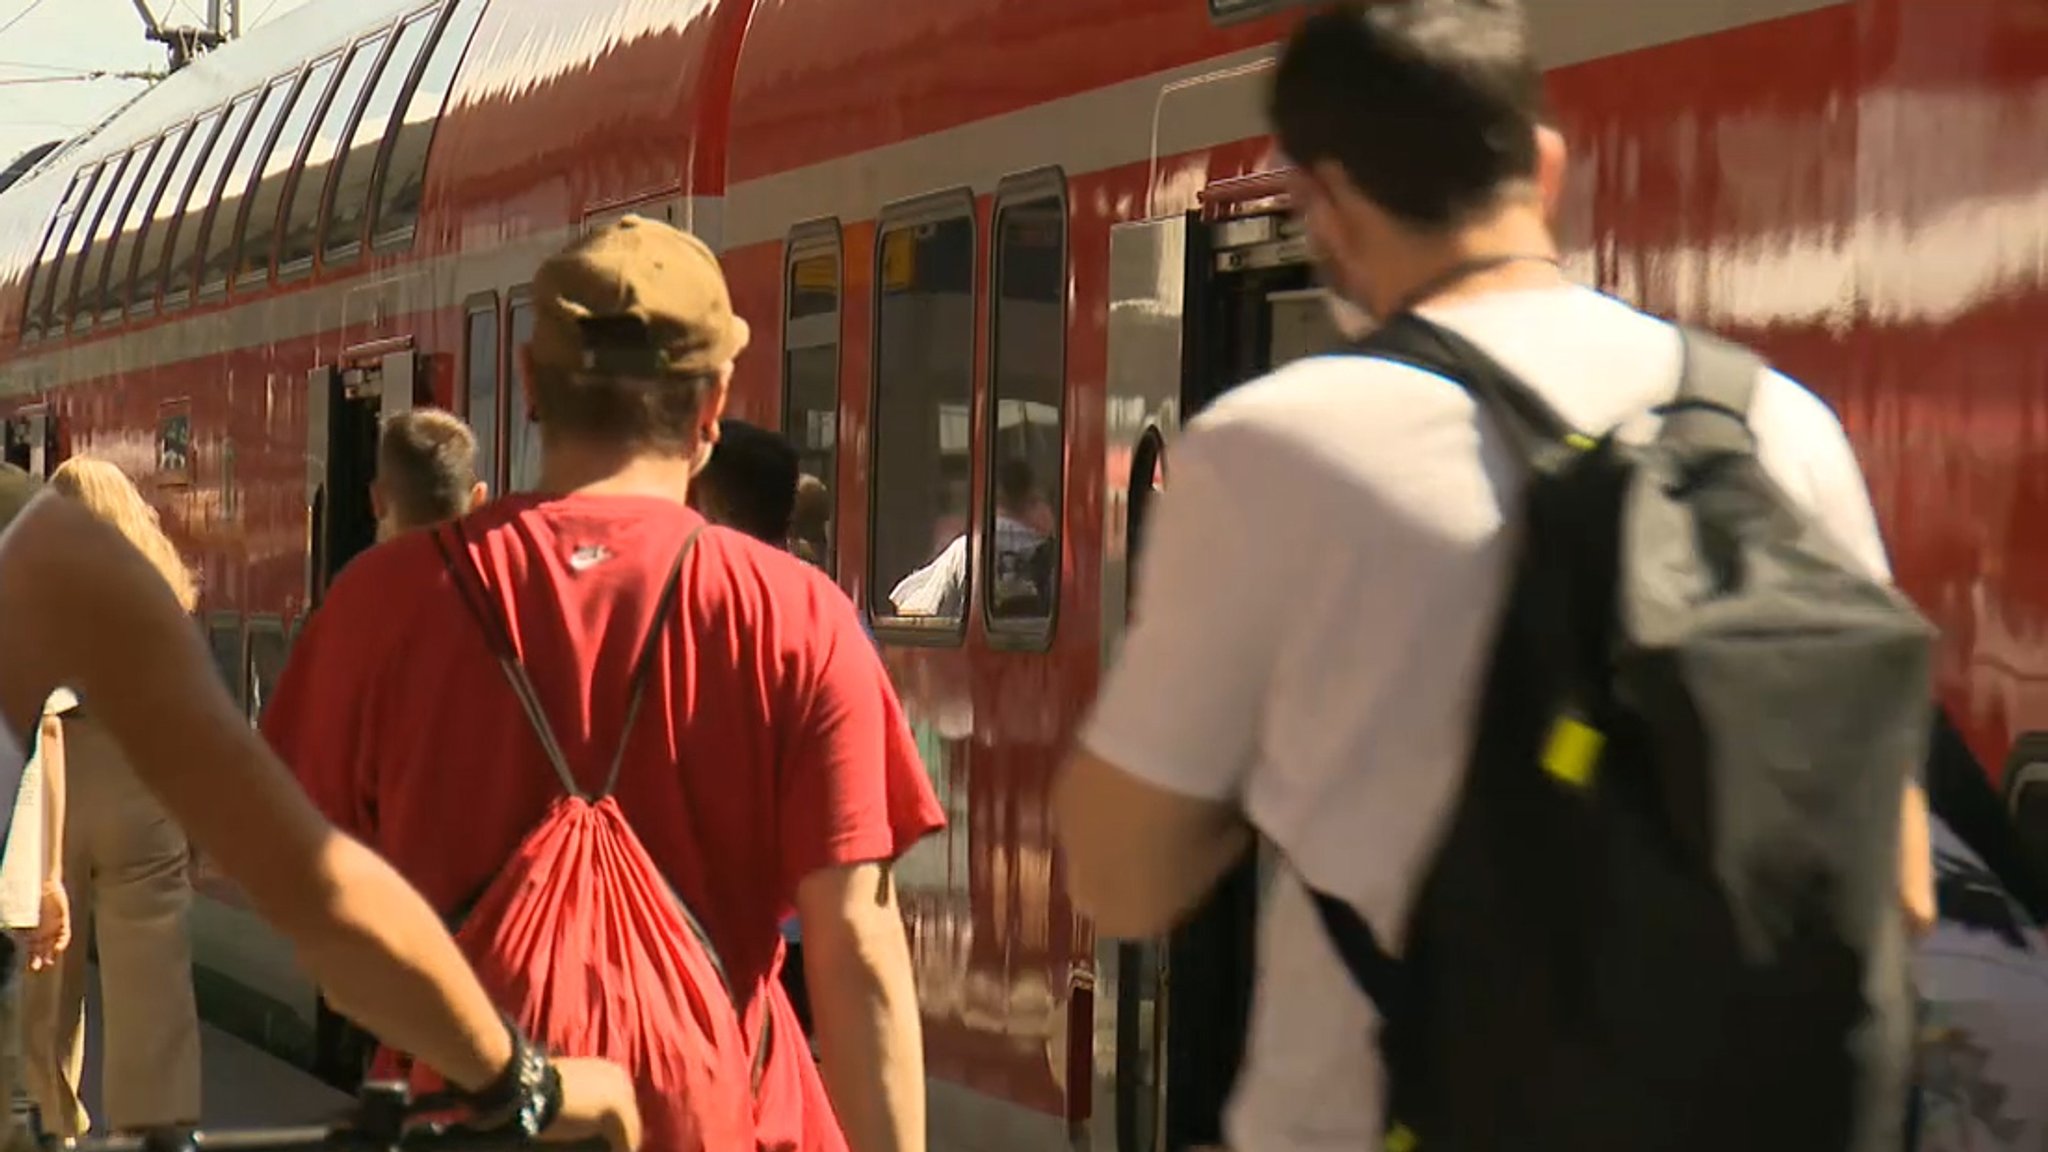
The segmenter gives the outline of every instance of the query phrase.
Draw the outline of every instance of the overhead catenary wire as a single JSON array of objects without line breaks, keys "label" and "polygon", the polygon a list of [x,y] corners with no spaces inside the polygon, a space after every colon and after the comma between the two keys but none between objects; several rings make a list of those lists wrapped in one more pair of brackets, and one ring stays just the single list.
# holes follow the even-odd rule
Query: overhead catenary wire
[{"label": "overhead catenary wire", "polygon": [[4,23],[0,23],[0,34],[3,34],[17,25],[46,3],[48,0],[31,0],[26,8]]}]

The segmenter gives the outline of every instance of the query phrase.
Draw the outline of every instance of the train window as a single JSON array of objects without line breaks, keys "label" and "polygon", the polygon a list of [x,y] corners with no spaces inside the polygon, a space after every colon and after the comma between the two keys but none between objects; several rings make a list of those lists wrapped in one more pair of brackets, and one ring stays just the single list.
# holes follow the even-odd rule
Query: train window
[{"label": "train window", "polygon": [[[531,340],[535,326],[532,301],[516,295],[508,306],[508,318],[505,362],[510,369],[510,387],[506,415],[506,476],[504,491],[510,493],[529,491],[537,485],[540,460],[538,424],[531,419],[526,376],[519,351]],[[523,287],[514,291],[522,295],[527,290]]]},{"label": "train window", "polygon": [[91,186],[92,173],[83,170],[74,173],[47,227],[23,295],[32,303],[24,320],[25,334],[39,335],[43,321],[43,309],[35,304],[48,294],[47,285],[55,280],[54,270],[58,255],[66,243],[78,205]]},{"label": "train window", "polygon": [[458,67],[476,27],[483,8],[483,0],[458,0],[446,18],[411,90],[401,118],[395,124],[374,183],[375,212],[370,223],[376,249],[386,249],[410,243],[422,204],[426,167],[432,139]]},{"label": "train window", "polygon": [[969,582],[968,533],[972,456],[970,417],[974,370],[974,287],[976,231],[971,198],[964,191],[898,220],[884,218],[877,247],[879,297],[875,316],[871,608],[875,620],[924,626],[955,625],[963,618]]},{"label": "train window", "polygon": [[207,626],[208,643],[223,684],[237,705],[247,708],[247,692],[246,663],[242,617],[232,613],[215,613],[208,617]]},{"label": "train window", "polygon": [[1051,620],[1057,600],[1062,512],[1065,262],[1065,205],[1062,177],[1056,172],[1026,179],[998,192],[994,221],[991,306],[991,443],[987,525],[991,525],[984,588],[991,623],[1045,624]]},{"label": "train window", "polygon": [[248,691],[248,718],[253,722],[259,721],[286,662],[290,642],[283,619],[275,616],[250,617],[248,624],[248,664],[246,676]]},{"label": "train window", "polygon": [[332,263],[351,258],[360,251],[378,153],[390,132],[392,119],[432,31],[437,12],[432,10],[416,15],[400,26],[394,46],[382,67],[342,154],[336,159],[332,197],[322,235],[323,260]]},{"label": "train window", "polygon": [[286,185],[330,87],[336,82],[340,59],[332,56],[310,67],[288,103],[277,132],[260,152],[239,225],[239,255],[235,262],[236,289],[262,284],[268,277]]},{"label": "train window", "polygon": [[[227,193],[227,168],[246,147],[244,141],[256,134],[246,131],[258,104],[258,94],[252,92],[237,99],[230,105],[186,200],[186,207],[175,235],[165,293],[166,308],[185,302],[195,284],[201,263],[210,268],[216,261],[215,250],[221,248],[232,235],[232,226],[241,196],[240,185],[235,185],[232,200]],[[270,109],[281,85],[274,84],[260,96],[263,108]]]},{"label": "train window", "polygon": [[[117,276],[131,258],[141,211],[154,184],[160,180],[163,166],[170,160],[170,137],[166,137],[136,150],[123,188],[117,196],[118,210],[112,214],[107,243],[99,246],[82,283],[78,303],[80,323],[92,324],[108,309],[111,290],[119,287]],[[117,307],[111,314],[113,319],[121,315]]]},{"label": "train window", "polygon": [[95,264],[93,256],[108,239],[118,207],[117,200],[126,185],[124,178],[132,162],[131,154],[108,162],[105,175],[89,203],[90,213],[81,217],[79,226],[74,229],[74,245],[64,268],[58,296],[52,309],[49,330],[53,333],[62,332],[80,296],[80,287],[86,281],[85,270]]},{"label": "train window", "polygon": [[283,219],[277,258],[281,275],[310,268],[318,241],[319,215],[332,165],[383,52],[387,37],[380,35],[360,42],[352,49],[301,162]]},{"label": "train window", "polygon": [[466,318],[465,417],[472,429],[477,443],[477,475],[496,490],[500,483],[497,473],[498,439],[499,323],[495,296],[487,296],[472,303]]},{"label": "train window", "polygon": [[1221,24],[1253,19],[1285,8],[1301,6],[1310,0],[1208,0],[1212,22]]},{"label": "train window", "polygon": [[151,237],[164,229],[160,209],[169,196],[167,190],[177,187],[196,155],[195,130],[203,130],[205,121],[196,126],[190,123],[166,135],[147,176],[140,188],[134,211],[120,237],[121,253],[115,256],[108,279],[104,318],[122,315],[131,300],[137,279],[147,269],[152,268],[161,248],[160,243],[152,244]]},{"label": "train window", "polygon": [[783,432],[798,449],[802,475],[825,485],[822,494],[801,492],[792,533],[814,562],[829,572],[836,571],[833,485],[837,482],[837,411],[840,333],[841,252],[839,224],[830,221],[797,229],[789,239],[785,334]]}]

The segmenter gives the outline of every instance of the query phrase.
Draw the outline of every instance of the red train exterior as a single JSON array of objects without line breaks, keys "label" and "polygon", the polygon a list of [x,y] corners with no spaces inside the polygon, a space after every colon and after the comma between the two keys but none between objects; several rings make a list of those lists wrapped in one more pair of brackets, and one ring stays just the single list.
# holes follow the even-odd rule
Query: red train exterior
[{"label": "red train exterior", "polygon": [[[1045,790],[1123,620],[1132,521],[1182,413],[1313,336],[1318,312],[1298,242],[1280,221],[1259,95],[1291,6],[1279,0],[582,0],[366,0],[304,8],[173,77],[0,196],[0,402],[13,452],[36,468],[79,450],[114,456],[141,476],[204,571],[207,623],[252,712],[325,575],[361,545],[367,416],[416,401],[467,412],[490,437],[497,484],[517,486],[532,461],[513,362],[523,285],[540,258],[590,221],[633,208],[693,228],[719,248],[757,342],[740,365],[734,413],[787,428],[835,495],[831,566],[871,616],[954,824],[903,866],[930,1056],[935,1140],[967,1148],[1085,1141],[1128,1149],[1209,1134],[1243,993],[1249,878],[1171,943],[1101,946],[1065,899],[1047,825]],[[2037,0],[1528,0],[1574,174],[1561,224],[1575,272],[1624,298],[1749,339],[1833,401],[1861,452],[1900,581],[1944,630],[1943,698],[1992,776],[2014,787],[2047,772],[2047,551],[2025,525],[2048,519],[2048,342],[2040,318],[2048,197],[2048,8]],[[372,106],[388,82],[400,116],[365,127],[338,111],[345,174],[425,167],[415,202],[334,228],[354,184],[302,197],[281,160],[278,203],[242,234],[236,282],[179,307],[162,275],[131,261],[126,295],[87,321],[40,323],[73,176],[370,36],[397,40],[415,16],[437,27],[413,68],[447,67],[445,99],[412,96],[398,64],[362,76]],[[1031,465],[1054,561],[1024,606],[997,600],[999,471]],[[890,601],[893,585],[951,537],[963,540],[969,595],[956,609],[907,618]],[[218,962],[252,984],[276,980],[237,929]],[[202,227],[213,195],[150,218]],[[334,144],[314,144],[307,188],[328,177]],[[305,1018],[303,990],[273,996]]]}]

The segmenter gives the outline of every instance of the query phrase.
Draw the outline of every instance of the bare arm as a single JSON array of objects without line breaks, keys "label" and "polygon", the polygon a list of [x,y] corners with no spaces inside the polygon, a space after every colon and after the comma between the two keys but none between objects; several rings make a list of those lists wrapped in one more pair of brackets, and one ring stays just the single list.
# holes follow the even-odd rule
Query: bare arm
[{"label": "bare arm", "polygon": [[41,668],[12,660],[10,678],[0,681],[0,708],[19,724],[59,682],[76,688],[128,753],[138,774],[202,849],[245,890],[260,913],[293,940],[305,965],[343,1011],[388,1042],[415,1054],[466,1089],[487,1086],[511,1058],[510,1041],[492,1004],[430,908],[385,862],[322,820],[219,685],[200,637],[155,571],[117,535],[66,501],[46,500],[17,524],[0,563],[0,650],[45,655]]},{"label": "bare arm", "polygon": [[39,746],[42,777],[44,784],[44,864],[42,881],[45,889],[62,886],[64,880],[63,867],[65,848],[66,759],[62,722],[55,714],[42,717]]},{"label": "bare arm", "polygon": [[1173,928],[1252,845],[1250,830],[1234,804],[1182,795],[1153,786],[1082,747],[1055,781],[1053,796],[1055,827],[1068,867],[1068,885],[1077,907],[1086,912],[1103,934],[1133,939],[1153,937]]},{"label": "bare arm", "polygon": [[1903,794],[1901,819],[1900,890],[1909,928],[1915,937],[1923,936],[1932,930],[1938,918],[1938,906],[1936,901],[1928,803],[1925,793],[1916,781],[1909,780]]},{"label": "bare arm", "polygon": [[805,973],[810,987],[826,1083],[852,1152],[922,1152],[926,1145],[924,1066],[916,997],[905,930],[887,865],[860,864],[815,872],[798,886],[796,902],[804,933]]}]

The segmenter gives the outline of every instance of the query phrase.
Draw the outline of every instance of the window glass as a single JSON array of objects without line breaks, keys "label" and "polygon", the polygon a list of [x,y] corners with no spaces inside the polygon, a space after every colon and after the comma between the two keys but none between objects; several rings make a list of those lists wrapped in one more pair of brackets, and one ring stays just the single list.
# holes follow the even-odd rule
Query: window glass
[{"label": "window glass", "polygon": [[1063,450],[1062,421],[1064,386],[1064,300],[1063,201],[1056,195],[1000,205],[995,222],[994,285],[991,322],[993,421],[991,464],[987,599],[990,618],[1005,620],[1045,620],[1051,617],[1057,593]]},{"label": "window glass", "polygon": [[161,179],[163,166],[169,164],[170,150],[165,139],[139,148],[133,153],[124,188],[116,196],[117,210],[110,214],[109,241],[98,248],[81,288],[78,306],[83,318],[100,316],[119,297],[109,294],[119,288],[119,276],[133,256],[133,247],[144,205],[153,186]]},{"label": "window glass", "polygon": [[161,214],[167,201],[175,203],[183,181],[187,179],[211,119],[183,127],[166,136],[152,166],[152,172],[144,182],[129,223],[120,238],[127,251],[116,257],[111,271],[106,307],[119,310],[131,302],[138,277],[154,288],[153,270],[162,250],[162,238],[169,226]]},{"label": "window glass", "polygon": [[131,164],[131,155],[108,162],[105,176],[89,202],[90,213],[82,218],[80,226],[74,230],[74,255],[67,259],[51,319],[51,330],[61,329],[72,315],[86,269],[96,264],[92,257],[109,238],[118,209],[116,199],[126,186],[124,176]]},{"label": "window glass", "polygon": [[45,312],[42,303],[49,294],[48,285],[55,280],[55,265],[66,243],[79,203],[90,189],[93,173],[82,171],[74,174],[47,228],[25,291],[25,298],[31,302],[25,324],[29,330],[40,330]]},{"label": "window glass", "polygon": [[274,618],[250,621],[248,644],[248,717],[253,722],[259,721],[285,664],[289,651],[289,642],[283,622]]},{"label": "window glass", "polygon": [[497,466],[498,419],[497,415],[499,348],[498,318],[494,304],[489,310],[480,309],[469,314],[467,321],[465,373],[466,416],[477,441],[477,475],[488,482],[495,493],[499,485]]},{"label": "window glass", "polygon": [[285,185],[321,105],[322,98],[335,80],[340,62],[334,57],[312,66],[291,99],[279,129],[255,166],[240,226],[239,257],[236,264],[237,287],[263,283],[267,279]]},{"label": "window glass", "polygon": [[814,563],[835,572],[833,508],[837,468],[837,380],[839,364],[839,257],[835,235],[833,248],[793,254],[787,288],[788,318],[785,327],[785,363],[784,434],[799,452],[800,474],[806,478],[800,491],[792,534]]},{"label": "window glass", "polygon": [[358,44],[349,55],[304,157],[284,220],[277,258],[280,267],[310,262],[317,242],[320,210],[330,169],[345,131],[369,83],[386,39],[381,35]]},{"label": "window glass", "polygon": [[[505,490],[509,493],[531,491],[537,484],[540,459],[538,424],[531,419],[524,367],[515,367],[506,415],[507,437],[507,476]],[[517,351],[530,341],[534,327],[533,305],[527,300],[518,300],[509,306],[508,364],[519,366],[522,360]]]},{"label": "window glass", "polygon": [[484,0],[459,0],[430,52],[400,120],[396,123],[381,173],[376,178],[376,211],[371,224],[378,247],[408,240],[420,213],[430,143],[460,62],[481,14]]},{"label": "window glass", "polygon": [[430,11],[416,16],[401,26],[394,49],[381,69],[343,154],[335,162],[334,195],[323,232],[324,257],[333,259],[351,252],[360,242],[371,195],[376,156],[391,127],[392,116],[427,43],[438,13]]},{"label": "window glass", "polygon": [[211,618],[208,627],[209,645],[223,684],[238,706],[246,708],[247,700],[246,667],[243,648],[242,619],[237,616],[222,614]]},{"label": "window glass", "polygon": [[220,179],[210,186],[214,220],[207,230],[207,249],[199,262],[199,295],[218,295],[227,289],[227,273],[236,260],[236,223],[242,219],[242,206],[248,197],[249,180],[279,118],[285,116],[285,96],[291,95],[291,76],[272,81],[253,105],[238,108],[227,124],[229,131],[246,128],[241,139],[230,139],[223,133],[218,149],[224,161],[214,167]]},{"label": "window glass", "polygon": [[[166,304],[186,298],[194,284],[199,247],[209,228],[224,238],[231,234],[235,211],[239,203],[239,186],[233,199],[224,203],[223,184],[224,171],[241,146],[256,102],[254,93],[237,99],[230,107],[190,191],[185,210],[176,232],[165,296]],[[209,251],[216,243],[208,242]]]},{"label": "window glass", "polygon": [[965,215],[931,222],[892,226],[882,232],[875,354],[873,612],[877,617],[959,620],[963,612],[968,582],[967,536],[971,464],[969,417],[973,374],[975,225]]}]

